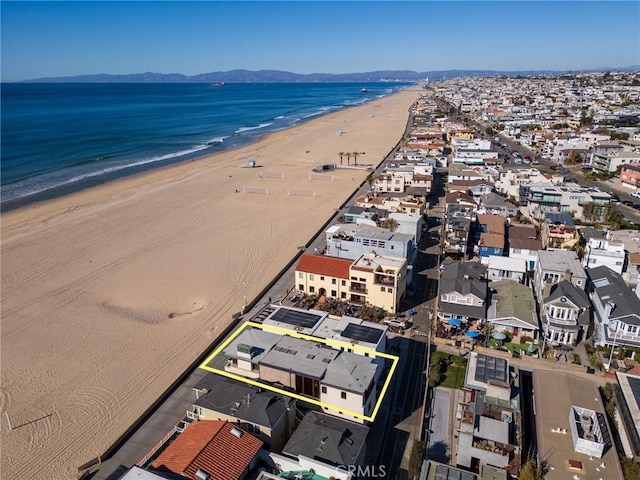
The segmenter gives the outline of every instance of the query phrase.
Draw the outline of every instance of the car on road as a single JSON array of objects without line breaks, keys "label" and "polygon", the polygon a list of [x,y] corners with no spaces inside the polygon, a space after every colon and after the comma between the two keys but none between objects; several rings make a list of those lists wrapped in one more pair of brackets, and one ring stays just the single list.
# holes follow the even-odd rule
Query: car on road
[{"label": "car on road", "polygon": [[635,203],[629,200],[623,200],[621,203],[627,206],[628,206],[632,207],[634,204]]},{"label": "car on road", "polygon": [[390,319],[386,319],[382,322],[384,323],[391,327],[406,329],[407,325],[405,321],[394,317]]},{"label": "car on road", "polygon": [[632,192],[631,195],[632,196],[636,198],[640,198],[640,192]]}]

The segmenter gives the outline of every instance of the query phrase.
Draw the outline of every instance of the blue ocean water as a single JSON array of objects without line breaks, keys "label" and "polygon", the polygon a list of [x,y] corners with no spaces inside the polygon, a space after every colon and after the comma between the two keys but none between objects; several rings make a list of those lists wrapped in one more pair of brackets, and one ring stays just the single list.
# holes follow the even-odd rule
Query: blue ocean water
[{"label": "blue ocean water", "polygon": [[266,133],[291,127],[311,118],[389,95],[410,84],[404,83],[297,83],[271,84],[228,84],[221,86],[202,84],[3,84],[1,89],[0,164],[3,207],[17,201],[21,204],[48,196],[55,196],[126,175],[251,143]]}]

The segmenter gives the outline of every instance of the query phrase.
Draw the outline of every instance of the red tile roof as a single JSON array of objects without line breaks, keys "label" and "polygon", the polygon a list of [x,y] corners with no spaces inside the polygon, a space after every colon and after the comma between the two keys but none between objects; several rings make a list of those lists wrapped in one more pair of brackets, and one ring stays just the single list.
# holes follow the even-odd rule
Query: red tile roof
[{"label": "red tile roof", "polygon": [[303,254],[300,259],[296,267],[296,271],[300,271],[314,274],[323,275],[335,278],[350,279],[349,270],[354,260],[331,257],[322,255]]},{"label": "red tile roof", "polygon": [[[151,467],[158,470],[169,471],[185,476],[193,480],[200,480],[195,474],[200,469],[209,474],[213,480],[237,480],[250,465],[262,446],[262,441],[243,431],[232,424],[225,421],[207,421],[193,422],[193,423],[181,433],[153,463]],[[240,438],[233,434],[232,428],[242,432]]]}]

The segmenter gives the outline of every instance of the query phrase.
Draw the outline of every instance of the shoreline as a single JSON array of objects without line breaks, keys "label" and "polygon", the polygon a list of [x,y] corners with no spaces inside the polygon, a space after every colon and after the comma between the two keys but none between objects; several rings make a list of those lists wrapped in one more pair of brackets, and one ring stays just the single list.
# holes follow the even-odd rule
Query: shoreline
[{"label": "shoreline", "polygon": [[[9,199],[3,199],[0,195],[0,212],[7,212],[72,194],[80,191],[109,183],[157,169],[169,167],[183,163],[217,156],[226,152],[241,149],[256,144],[267,136],[295,128],[319,118],[353,108],[358,108],[376,102],[382,98],[387,98],[405,90],[415,88],[417,85],[407,85],[392,93],[388,93],[380,97],[373,98],[363,103],[352,105],[345,104],[338,110],[329,109],[322,113],[317,112],[309,116],[301,116],[295,124],[286,127],[267,131],[255,136],[248,136],[240,135],[236,141],[227,146],[224,142],[215,147],[211,146],[203,150],[195,151],[159,160],[131,160],[131,164],[119,166],[114,171],[98,172],[87,172],[81,175],[85,177],[75,181],[65,181],[59,185],[48,187],[42,190]],[[234,136],[238,131],[230,133],[225,138]],[[146,157],[151,159],[155,156],[150,153]],[[12,184],[3,185],[3,189],[11,186]],[[18,183],[28,180],[24,179],[16,182]],[[244,128],[249,131],[254,128]]]},{"label": "shoreline", "polygon": [[[328,163],[339,164],[338,151],[365,151],[357,163],[377,165],[403,136],[411,106],[420,96],[422,90],[409,88],[374,102],[318,117],[290,129],[271,133],[247,146],[137,174],[76,193],[2,213],[3,297],[3,371],[0,380],[0,408],[8,410],[15,425],[41,419],[11,432],[1,430],[3,469],[10,478],[53,478],[73,476],[79,465],[100,454],[125,431],[232,321],[231,315],[240,310],[244,298],[254,298],[276,275],[365,178],[368,171],[339,169],[329,176],[310,178],[311,167]],[[238,168],[249,159],[255,159],[258,168]],[[270,193],[235,193],[243,187]],[[287,195],[292,190],[307,192],[296,196]],[[336,135],[337,126],[344,130],[344,135]]]}]

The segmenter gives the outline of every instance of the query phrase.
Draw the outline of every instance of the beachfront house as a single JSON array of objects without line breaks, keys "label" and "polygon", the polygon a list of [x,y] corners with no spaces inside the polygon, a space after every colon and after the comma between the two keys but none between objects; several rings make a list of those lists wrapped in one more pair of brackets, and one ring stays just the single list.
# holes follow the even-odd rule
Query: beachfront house
[{"label": "beachfront house", "polygon": [[[373,358],[352,353],[349,348],[343,349],[307,339],[278,334],[255,328],[246,328],[226,346],[223,353],[227,361],[224,368],[227,372],[266,384],[277,384],[281,389],[290,390],[313,401],[308,406],[320,404],[323,412],[363,424],[365,417],[371,416],[377,400],[376,382],[378,365]],[[299,400],[303,406],[304,401]]]},{"label": "beachfront house", "polygon": [[487,284],[485,278],[486,274],[484,266],[477,262],[454,262],[442,267],[437,315],[439,320],[446,324],[451,319],[458,319],[464,324],[468,325],[472,322],[482,323],[486,320]]},{"label": "beachfront house", "polygon": [[262,441],[270,450],[280,451],[289,438],[294,428],[296,405],[296,399],[289,396],[267,390],[233,379],[211,373],[209,373],[193,387],[197,397],[191,409],[187,411],[187,417],[198,421],[207,420],[220,420],[227,421],[238,426]]},{"label": "beachfront house", "polygon": [[606,345],[614,347],[626,345],[633,347],[640,347],[640,299],[625,283],[620,274],[604,266],[600,266],[587,271],[590,280],[588,290],[589,297],[593,305],[595,316],[594,345]]},{"label": "beachfront house", "polygon": [[347,301],[350,295],[349,282],[352,260],[332,257],[324,255],[303,254],[300,258],[296,267],[295,274],[295,286],[298,291],[305,294],[331,298]]},{"label": "beachfront house", "polygon": [[[326,312],[313,309],[303,309],[278,305],[274,305],[272,310],[262,321],[263,325],[275,327],[281,330],[299,333],[322,339],[330,340],[334,345],[338,343],[346,345],[358,345],[359,349],[353,350],[355,355],[364,355],[373,359],[376,364],[383,366],[384,359],[376,355],[375,352],[386,352],[386,333],[389,328],[385,325],[347,316],[337,317]],[[376,371],[377,375],[382,373],[382,367]]]},{"label": "beachfront house", "polygon": [[278,470],[284,472],[314,471],[313,478],[329,478],[349,480],[355,471],[360,471],[356,467],[366,465],[367,454],[366,441],[369,431],[369,427],[315,411],[309,411],[305,415],[283,450],[282,455],[274,454],[269,455]]},{"label": "beachfront house", "polygon": [[405,294],[409,270],[406,260],[400,257],[381,255],[373,252],[360,255],[355,261],[330,257],[326,255],[314,255],[306,254],[302,255],[296,267],[295,277],[297,290],[304,294],[336,299],[359,305],[368,305],[375,306],[391,313],[396,313],[401,298]]},{"label": "beachfront house", "polygon": [[367,225],[335,225],[328,228],[325,232],[326,245],[325,256],[355,260],[364,254],[373,252],[382,255],[405,258],[408,264],[414,264],[417,253],[415,230],[420,228],[415,222],[412,227],[415,232],[407,233],[396,231],[391,231],[385,228]]},{"label": "beachfront house", "polygon": [[[193,422],[153,461],[151,468],[159,472],[174,474],[192,480],[198,480],[223,478],[237,480],[244,480],[258,464],[259,456],[262,445],[261,441],[241,428],[229,422],[204,420],[199,422]],[[233,451],[233,455],[228,454]]]},{"label": "beachfront house", "polygon": [[555,284],[547,282],[542,293],[541,320],[545,341],[551,345],[575,345],[588,335],[591,322],[591,305],[587,295],[583,289],[565,279]]}]

